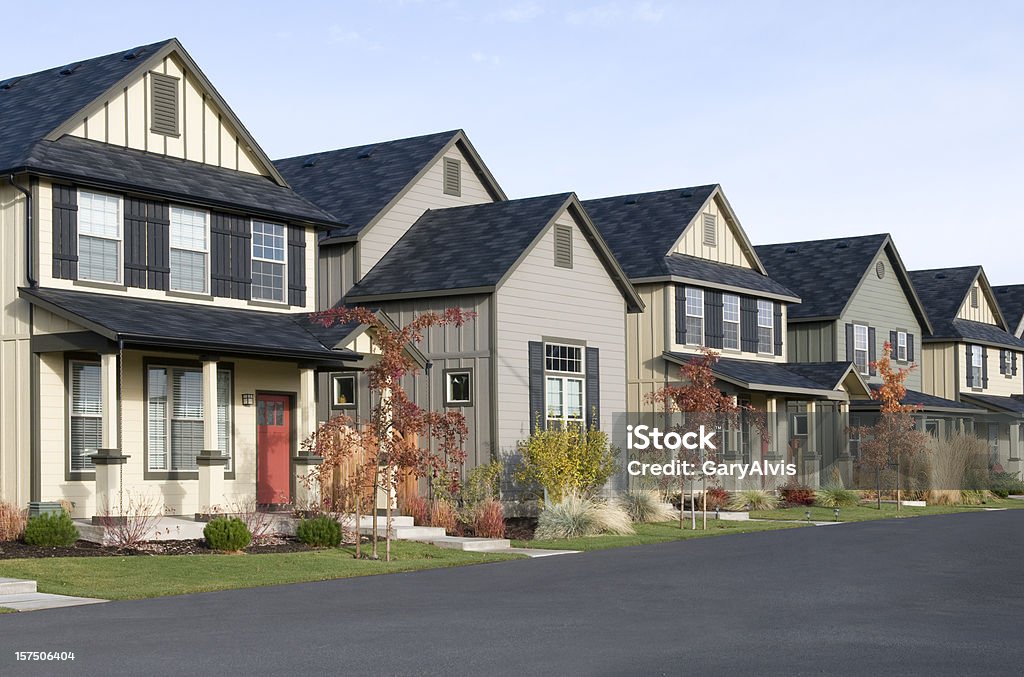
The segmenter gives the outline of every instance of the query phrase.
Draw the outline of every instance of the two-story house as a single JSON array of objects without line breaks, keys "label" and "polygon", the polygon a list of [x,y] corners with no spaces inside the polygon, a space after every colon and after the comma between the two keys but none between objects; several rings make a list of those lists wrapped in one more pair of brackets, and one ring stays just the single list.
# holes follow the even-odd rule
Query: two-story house
[{"label": "two-story house", "polygon": [[955,268],[910,271],[911,280],[928,313],[933,330],[924,339],[921,358],[924,392],[969,403],[985,409],[989,415],[976,417],[975,431],[989,442],[991,466],[998,464],[1015,472],[1020,470],[1024,412],[1024,340],[1011,333],[1017,328],[1009,326],[981,265]]},{"label": "two-story house", "polygon": [[295,193],[177,40],[170,40],[0,81],[0,234],[5,261],[0,283],[0,498],[20,504],[30,501],[70,501],[76,518],[119,513],[134,495],[176,514],[204,513],[255,496],[260,504],[279,505],[302,501],[300,440],[315,428],[316,372],[359,361],[357,352],[335,348],[346,339],[343,331],[324,332],[309,324],[308,314],[316,309],[317,230],[342,226],[333,216]]},{"label": "two-story house", "polygon": [[742,427],[728,436],[726,459],[739,460],[784,458],[797,464],[801,481],[818,483],[821,471],[845,456],[846,436],[836,422],[852,398],[863,399],[868,388],[849,362],[824,357],[816,362],[794,365],[788,361],[787,320],[800,296],[770,276],[719,185],[707,185],[649,193],[627,195],[584,201],[584,205],[644,301],[645,312],[628,317],[627,350],[628,405],[631,412],[654,411],[648,395],[665,385],[680,381],[679,366],[709,347],[722,355],[713,370],[724,392],[733,394],[741,401],[768,413],[770,438],[762,443],[750,429]]}]

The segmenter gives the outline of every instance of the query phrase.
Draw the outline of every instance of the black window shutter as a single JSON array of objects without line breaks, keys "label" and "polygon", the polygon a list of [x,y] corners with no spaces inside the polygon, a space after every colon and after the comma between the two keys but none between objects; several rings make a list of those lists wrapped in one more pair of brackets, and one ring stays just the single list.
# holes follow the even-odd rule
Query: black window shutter
[{"label": "black window shutter", "polygon": [[251,283],[251,227],[249,219],[243,216],[213,212],[211,220],[211,267],[212,295],[216,297],[232,298],[246,300],[250,299]]},{"label": "black window shutter", "polygon": [[877,372],[876,367],[871,363],[875,362],[877,358],[876,351],[876,332],[874,327],[868,327],[868,360],[871,365],[869,368],[869,375],[874,376]]},{"label": "black window shutter", "polygon": [[674,285],[675,301],[675,328],[676,344],[685,345],[686,341],[685,306],[685,288],[681,285]]},{"label": "black window shutter", "polygon": [[779,302],[774,302],[774,355],[781,356],[783,352],[784,329],[782,319],[782,304]]},{"label": "black window shutter", "polygon": [[855,359],[854,354],[854,344],[855,340],[854,335],[854,325],[850,323],[845,324],[846,344],[846,360],[853,363]]},{"label": "black window shutter", "polygon": [[1007,351],[1001,349],[999,353],[999,372],[1001,375],[1007,373]]},{"label": "black window shutter", "polygon": [[306,276],[305,253],[306,244],[305,239],[306,234],[304,227],[288,226],[288,233],[288,301],[291,306],[303,306],[306,302]]},{"label": "black window shutter", "polygon": [[148,279],[147,270],[147,201],[136,198],[124,198],[124,285],[131,287],[146,288]]},{"label": "black window shutter", "polygon": [[723,309],[722,292],[705,289],[704,293],[705,305],[705,345],[710,348],[721,349],[723,345],[724,334],[723,323]]},{"label": "black window shutter", "polygon": [[987,348],[984,346],[982,346],[982,381],[981,388],[988,388],[988,377],[987,354]]},{"label": "black window shutter", "polygon": [[55,278],[75,280],[77,276],[78,249],[77,244],[77,190],[72,186],[53,184],[52,189],[52,273]]},{"label": "black window shutter", "polygon": [[544,398],[544,364],[543,343],[530,341],[528,345],[528,377],[529,381],[528,388],[529,392],[530,420],[530,426],[531,434],[538,429],[544,429],[546,425],[546,414]]},{"label": "black window shutter", "polygon": [[587,347],[585,352],[586,398],[586,419],[588,428],[600,429],[600,384],[599,349],[594,347]]},{"label": "black window shutter", "polygon": [[757,307],[757,302],[755,298],[743,296],[740,300],[741,316],[741,350],[744,352],[757,352],[758,348]]},{"label": "black window shutter", "polygon": [[898,337],[897,332],[891,330],[889,339],[890,345],[890,357],[893,361],[898,359]]},{"label": "black window shutter", "polygon": [[914,345],[914,334],[907,334],[907,360],[910,362],[914,362],[915,358]]},{"label": "black window shutter", "polygon": [[231,258],[232,262],[234,287],[233,292],[233,298],[244,300],[249,300],[251,296],[252,275],[251,264],[252,247],[251,249],[252,231],[250,218],[238,217],[234,222],[232,232]]},{"label": "black window shutter", "polygon": [[973,375],[972,346],[967,344],[966,349],[966,375],[967,387],[974,387]]},{"label": "black window shutter", "polygon": [[169,207],[166,203],[150,202],[147,205],[147,252],[148,288],[152,289],[167,290],[169,286],[169,275],[170,271],[169,256],[170,251],[169,216]]},{"label": "black window shutter", "polygon": [[1011,354],[1012,367],[1012,371],[1011,375],[1016,376],[1018,372],[1017,371],[1017,355],[1015,352]]}]

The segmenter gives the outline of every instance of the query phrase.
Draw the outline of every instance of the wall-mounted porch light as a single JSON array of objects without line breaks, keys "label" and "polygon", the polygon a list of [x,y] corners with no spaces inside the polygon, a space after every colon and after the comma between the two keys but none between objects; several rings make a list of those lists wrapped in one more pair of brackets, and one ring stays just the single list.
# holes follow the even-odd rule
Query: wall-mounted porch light
[{"label": "wall-mounted porch light", "polygon": [[253,406],[255,399],[255,395],[252,393],[242,393],[242,402],[243,406]]}]

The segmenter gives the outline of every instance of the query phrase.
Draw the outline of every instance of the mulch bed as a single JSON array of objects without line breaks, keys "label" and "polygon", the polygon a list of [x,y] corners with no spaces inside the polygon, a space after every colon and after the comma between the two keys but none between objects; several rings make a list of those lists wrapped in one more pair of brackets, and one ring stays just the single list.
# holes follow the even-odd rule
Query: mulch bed
[{"label": "mulch bed", "polygon": [[534,517],[513,517],[505,519],[506,531],[506,538],[517,540],[533,540],[534,535],[537,525],[537,519]]},{"label": "mulch bed", "polygon": [[[104,546],[80,540],[70,547],[51,547],[31,546],[19,541],[0,543],[0,559],[76,557],[179,555],[209,555],[217,552],[209,548],[202,539],[192,540],[160,541],[150,541],[133,548],[118,549],[112,546]],[[251,545],[243,551],[248,554],[267,554],[311,551],[315,549],[294,538],[288,537],[270,537],[258,544]]]}]

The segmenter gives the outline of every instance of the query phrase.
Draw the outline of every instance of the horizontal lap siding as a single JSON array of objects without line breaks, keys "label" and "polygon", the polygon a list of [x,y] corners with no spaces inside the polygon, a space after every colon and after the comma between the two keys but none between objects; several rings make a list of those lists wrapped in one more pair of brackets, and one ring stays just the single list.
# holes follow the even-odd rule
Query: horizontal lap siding
[{"label": "horizontal lap siding", "polygon": [[[0,270],[0,499],[21,505],[29,500],[30,401],[28,396],[30,385],[29,305],[18,298],[18,287],[25,285],[25,196],[8,185],[1,185],[0,190],[0,249],[6,258]],[[22,177],[19,183],[27,185],[28,181]]]}]

